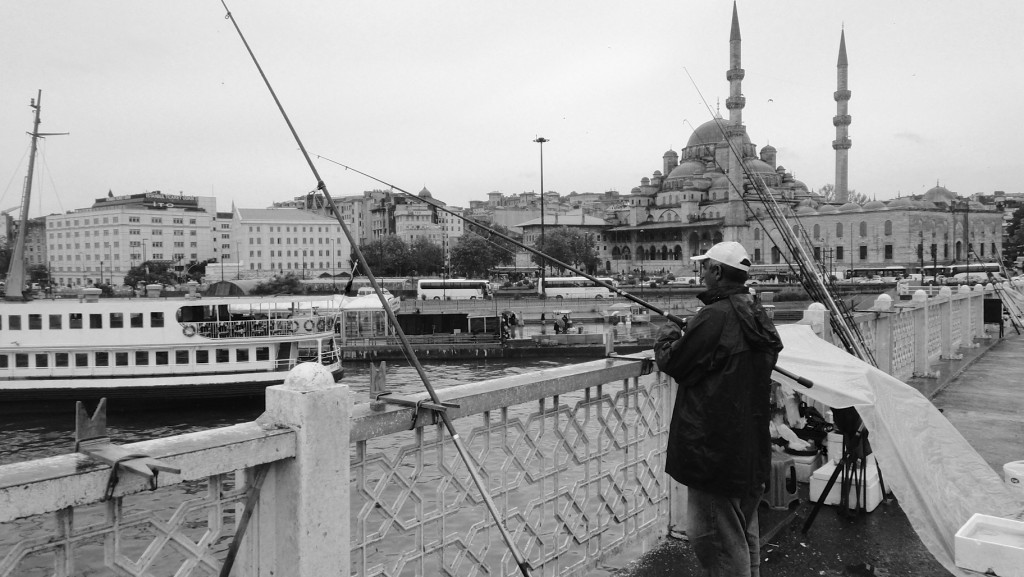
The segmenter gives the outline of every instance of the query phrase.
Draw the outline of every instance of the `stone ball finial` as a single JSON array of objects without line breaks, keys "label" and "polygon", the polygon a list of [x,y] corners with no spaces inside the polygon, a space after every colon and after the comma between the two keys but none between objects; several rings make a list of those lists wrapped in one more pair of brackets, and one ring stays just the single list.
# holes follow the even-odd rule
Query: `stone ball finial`
[{"label": "stone ball finial", "polygon": [[971,289],[966,285],[960,285],[958,289],[958,293],[963,294],[970,293]]},{"label": "stone ball finial", "polygon": [[309,391],[323,389],[334,385],[335,381],[330,371],[320,363],[306,362],[298,365],[291,370],[286,377],[284,382],[284,386],[289,389],[301,391]]},{"label": "stone ball finial", "polygon": [[877,297],[873,309],[879,311],[886,311],[891,310],[892,306],[892,297],[887,294],[882,294]]},{"label": "stone ball finial", "polygon": [[952,292],[951,288],[947,286],[944,286],[940,288],[938,295],[941,297],[950,297],[952,293]]},{"label": "stone ball finial", "polygon": [[927,301],[928,295],[924,290],[919,289],[914,292],[912,299],[913,303],[914,302],[922,303]]}]

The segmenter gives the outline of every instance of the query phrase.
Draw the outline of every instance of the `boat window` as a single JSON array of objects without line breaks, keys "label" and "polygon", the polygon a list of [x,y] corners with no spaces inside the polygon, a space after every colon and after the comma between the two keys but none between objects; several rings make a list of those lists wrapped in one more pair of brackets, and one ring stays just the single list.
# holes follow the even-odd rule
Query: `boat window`
[{"label": "boat window", "polygon": [[55,353],[54,364],[55,367],[69,367],[69,353]]},{"label": "boat window", "polygon": [[143,328],[143,313],[129,313],[130,323],[130,328]]},{"label": "boat window", "polygon": [[256,361],[265,361],[269,360],[269,347],[256,347]]},{"label": "boat window", "polygon": [[28,353],[17,353],[15,356],[15,366],[18,368],[23,368],[28,367]]},{"label": "boat window", "polygon": [[164,327],[164,312],[151,312],[150,326],[155,328]]},{"label": "boat window", "polygon": [[95,352],[95,366],[100,367],[104,367],[109,366],[109,353],[105,352]]},{"label": "boat window", "polygon": [[110,322],[109,324],[110,328],[124,328],[124,318],[123,313],[115,312],[111,312],[109,318]]},{"label": "boat window", "polygon": [[35,367],[41,368],[48,367],[48,360],[49,358],[47,353],[35,353]]},{"label": "boat window", "polygon": [[83,329],[83,317],[82,313],[69,313],[69,328],[74,329]]},{"label": "boat window", "polygon": [[75,353],[75,367],[88,367],[88,353]]},{"label": "boat window", "polygon": [[9,330],[21,330],[21,315],[9,315],[9,320],[8,324],[9,326]]},{"label": "boat window", "polygon": [[169,365],[169,355],[168,351],[155,351],[155,365]]},{"label": "boat window", "polygon": [[196,364],[209,364],[209,350],[196,350]]},{"label": "boat window", "polygon": [[5,369],[9,368],[9,360],[8,355],[4,354],[5,355],[0,355],[0,369]]},{"label": "boat window", "polygon": [[216,363],[226,363],[230,362],[230,349],[222,349],[218,348],[216,351]]},{"label": "boat window", "polygon": [[54,330],[58,330],[62,328],[62,322],[63,316],[60,314],[50,314],[49,317],[49,329]]},{"label": "boat window", "polygon": [[127,352],[115,352],[114,354],[115,366],[128,366],[129,364],[128,360],[129,360]]},{"label": "boat window", "polygon": [[135,365],[140,366],[149,365],[149,351],[135,351]]},{"label": "boat window", "polygon": [[42,330],[42,315],[38,314],[28,314],[28,324],[29,330]]},{"label": "boat window", "polygon": [[90,322],[89,329],[103,329],[103,324],[102,319],[103,315],[98,313],[91,313],[89,317],[90,318]]},{"label": "boat window", "polygon": [[189,364],[190,360],[190,354],[188,350],[176,350],[175,353],[175,364]]},{"label": "boat window", "polygon": [[249,362],[249,349],[243,349],[239,348],[241,349],[236,349],[236,362]]}]

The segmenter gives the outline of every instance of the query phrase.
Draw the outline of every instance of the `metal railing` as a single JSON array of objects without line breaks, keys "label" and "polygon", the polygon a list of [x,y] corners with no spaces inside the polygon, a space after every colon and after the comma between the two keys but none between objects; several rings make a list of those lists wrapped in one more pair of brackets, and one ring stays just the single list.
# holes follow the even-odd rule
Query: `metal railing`
[{"label": "metal railing", "polygon": [[181,323],[183,333],[187,336],[197,336],[213,339],[253,338],[283,335],[306,334],[318,334],[332,332],[338,320],[334,315],[321,315],[319,316],[307,316],[284,319],[240,320],[236,321],[206,321],[190,323]]}]

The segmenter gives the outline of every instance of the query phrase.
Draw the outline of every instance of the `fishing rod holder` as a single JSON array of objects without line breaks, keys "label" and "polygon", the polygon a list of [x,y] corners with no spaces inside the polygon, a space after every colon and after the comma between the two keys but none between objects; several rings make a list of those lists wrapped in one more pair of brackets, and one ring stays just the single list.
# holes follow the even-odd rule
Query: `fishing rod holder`
[{"label": "fishing rod holder", "polygon": [[107,415],[107,399],[102,397],[91,418],[82,402],[78,401],[76,405],[75,451],[111,467],[110,473],[102,501],[111,499],[120,477],[120,471],[138,475],[148,479],[151,491],[157,489],[157,479],[159,472],[163,471],[180,475],[181,470],[142,453],[133,453],[122,447],[112,443],[106,431]]},{"label": "fishing rod holder", "polygon": [[[447,413],[448,408],[460,408],[460,404],[444,402],[435,403],[427,399],[422,399],[417,401],[396,397],[391,397],[392,392],[383,392],[375,395],[374,402],[394,405],[414,409],[410,430],[414,430],[420,426],[427,424],[436,424],[441,421],[436,413]],[[432,423],[420,423],[419,416],[424,409],[432,412],[434,418]]]},{"label": "fishing rod holder", "polygon": [[612,353],[605,358],[613,360],[641,361],[641,369],[640,376],[645,376],[653,373],[654,361],[653,357],[636,357],[619,355],[615,353]]}]

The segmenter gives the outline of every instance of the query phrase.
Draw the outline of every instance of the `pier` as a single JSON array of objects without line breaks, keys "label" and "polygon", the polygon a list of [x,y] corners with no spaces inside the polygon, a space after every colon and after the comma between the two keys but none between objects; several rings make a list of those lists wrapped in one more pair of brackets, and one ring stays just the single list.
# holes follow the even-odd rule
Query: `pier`
[{"label": "pier", "polygon": [[[344,383],[334,384],[311,365],[300,365],[283,385],[268,388],[265,414],[254,422],[124,445],[126,450],[158,459],[182,472],[159,474],[154,491],[143,477],[123,473],[105,502],[111,467],[76,453],[0,466],[0,576],[73,575],[89,570],[131,574],[217,575],[244,510],[253,511],[232,575],[399,575],[476,574],[515,575],[519,573],[433,411],[355,397]],[[664,451],[675,386],[639,353],[442,389],[440,395],[474,457],[511,534],[539,575],[645,574],[642,566],[654,567],[656,553],[676,572],[688,566],[685,545],[665,537],[682,529],[681,490],[663,473]],[[997,343],[982,318],[985,291],[945,291],[931,298],[922,293],[905,302],[882,296],[855,317],[881,367],[927,390],[956,417],[971,422],[978,403],[957,405],[955,377],[967,366],[984,368],[982,352],[1024,345],[1016,338]],[[820,518],[809,543],[788,542],[793,517],[775,518],[765,551],[781,558],[808,549],[795,576],[835,566],[835,559],[815,556],[824,533],[847,535],[845,526],[831,527],[827,510]],[[859,539],[880,542],[873,528],[891,517],[899,525],[898,507],[889,505],[866,516]],[[818,305],[811,305],[800,320],[831,341],[826,312]],[[995,362],[1021,365],[1017,347]],[[1007,395],[979,389],[997,407]],[[1012,413],[994,417],[1013,424]],[[884,541],[870,551],[885,551]]]}]

